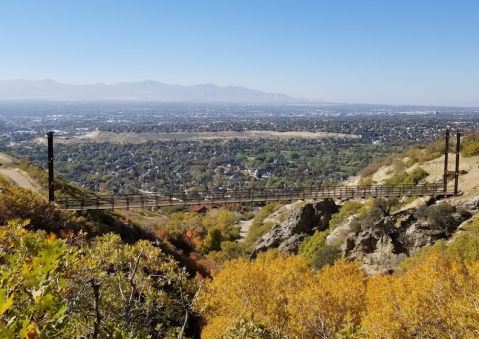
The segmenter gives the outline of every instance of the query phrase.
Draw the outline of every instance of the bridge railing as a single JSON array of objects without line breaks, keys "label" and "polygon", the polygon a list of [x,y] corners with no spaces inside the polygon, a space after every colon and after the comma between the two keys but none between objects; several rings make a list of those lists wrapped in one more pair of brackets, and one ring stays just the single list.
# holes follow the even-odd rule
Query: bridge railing
[{"label": "bridge railing", "polygon": [[77,210],[108,209],[121,209],[183,205],[212,204],[222,204],[232,202],[238,203],[249,202],[262,202],[307,199],[319,199],[330,198],[341,199],[383,197],[418,196],[433,196],[452,195],[453,187],[448,188],[445,194],[442,183],[415,185],[411,184],[393,185],[368,185],[346,186],[323,186],[297,187],[277,189],[258,189],[253,187],[234,190],[201,191],[190,194],[183,192],[175,192],[120,195],[101,195],[95,198],[73,199],[60,199],[56,201],[57,205],[63,209]]}]

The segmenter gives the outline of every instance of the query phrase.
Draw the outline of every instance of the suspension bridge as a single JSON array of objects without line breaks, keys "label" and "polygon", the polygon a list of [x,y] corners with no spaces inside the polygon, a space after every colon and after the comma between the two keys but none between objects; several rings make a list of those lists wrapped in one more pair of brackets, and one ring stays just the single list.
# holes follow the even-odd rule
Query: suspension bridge
[{"label": "suspension bridge", "polygon": [[452,187],[445,190],[443,183],[434,183],[432,184],[410,185],[369,185],[347,186],[323,186],[282,189],[256,189],[252,188],[235,190],[213,191],[201,191],[194,194],[187,194],[183,192],[170,192],[166,194],[155,194],[103,195],[95,197],[71,199],[57,199],[56,203],[59,208],[78,211],[89,210],[100,210],[131,209],[174,206],[186,206],[208,204],[251,203],[281,201],[332,199],[344,200],[358,198],[378,198],[401,197],[406,196],[410,197],[417,196],[445,197],[454,195]]}]

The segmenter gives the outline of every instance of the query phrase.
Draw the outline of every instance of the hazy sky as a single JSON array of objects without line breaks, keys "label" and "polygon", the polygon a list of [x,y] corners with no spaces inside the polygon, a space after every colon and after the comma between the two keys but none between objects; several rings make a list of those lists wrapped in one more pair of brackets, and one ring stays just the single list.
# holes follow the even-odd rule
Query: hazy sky
[{"label": "hazy sky", "polygon": [[19,79],[43,80],[47,78],[74,84],[127,82],[151,79],[170,84],[190,85],[204,83],[213,83],[221,86],[238,85],[269,92],[280,92],[297,97],[337,102],[456,105],[479,105],[479,0],[377,0],[325,0],[307,1],[225,0],[163,1],[119,0],[43,1],[0,0],[0,80]]}]

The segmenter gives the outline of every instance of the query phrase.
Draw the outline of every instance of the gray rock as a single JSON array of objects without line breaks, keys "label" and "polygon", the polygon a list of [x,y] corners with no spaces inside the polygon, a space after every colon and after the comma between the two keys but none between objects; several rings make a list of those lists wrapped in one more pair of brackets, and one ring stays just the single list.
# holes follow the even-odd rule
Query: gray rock
[{"label": "gray rock", "polygon": [[342,255],[349,259],[362,261],[363,267],[368,273],[385,272],[392,272],[403,259],[411,255],[425,246],[430,246],[440,239],[448,239],[453,231],[464,221],[464,217],[456,213],[452,215],[451,223],[446,226],[430,225],[423,220],[417,220],[414,216],[412,211],[402,211],[402,212],[382,218],[371,226],[361,230],[358,234],[351,232],[341,246]]},{"label": "gray rock", "polygon": [[313,203],[306,203],[291,213],[287,220],[280,224],[275,224],[269,232],[259,239],[251,257],[255,258],[259,252],[265,251],[271,248],[277,248],[281,251],[296,254],[304,238],[313,234],[317,230],[322,231],[328,228],[332,214],[337,213],[338,207],[332,199],[326,199]]},{"label": "gray rock", "polygon": [[462,200],[457,203],[457,206],[462,207],[466,209],[471,210],[473,211],[478,209],[479,207],[479,195],[466,199]]}]

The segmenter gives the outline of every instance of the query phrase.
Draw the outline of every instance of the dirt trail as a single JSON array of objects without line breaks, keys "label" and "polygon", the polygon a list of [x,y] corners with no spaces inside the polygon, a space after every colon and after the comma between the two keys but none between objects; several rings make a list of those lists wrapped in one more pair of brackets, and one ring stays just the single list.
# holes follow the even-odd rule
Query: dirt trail
[{"label": "dirt trail", "polygon": [[0,175],[2,175],[7,178],[11,180],[17,185],[20,187],[29,189],[33,191],[38,193],[37,189],[35,188],[25,176],[18,172],[12,169],[8,168],[0,168]]},{"label": "dirt trail", "polygon": [[4,153],[0,153],[0,166],[4,166],[0,168],[0,174],[13,182],[20,187],[30,189],[35,192],[38,192],[36,188],[32,184],[25,175],[7,166],[13,163],[18,162],[18,160]]},{"label": "dirt trail", "polygon": [[246,237],[249,231],[249,229],[253,221],[253,219],[249,219],[251,220],[242,221],[238,221],[238,226],[241,226],[240,235],[240,239],[239,237],[238,242],[243,242]]}]

